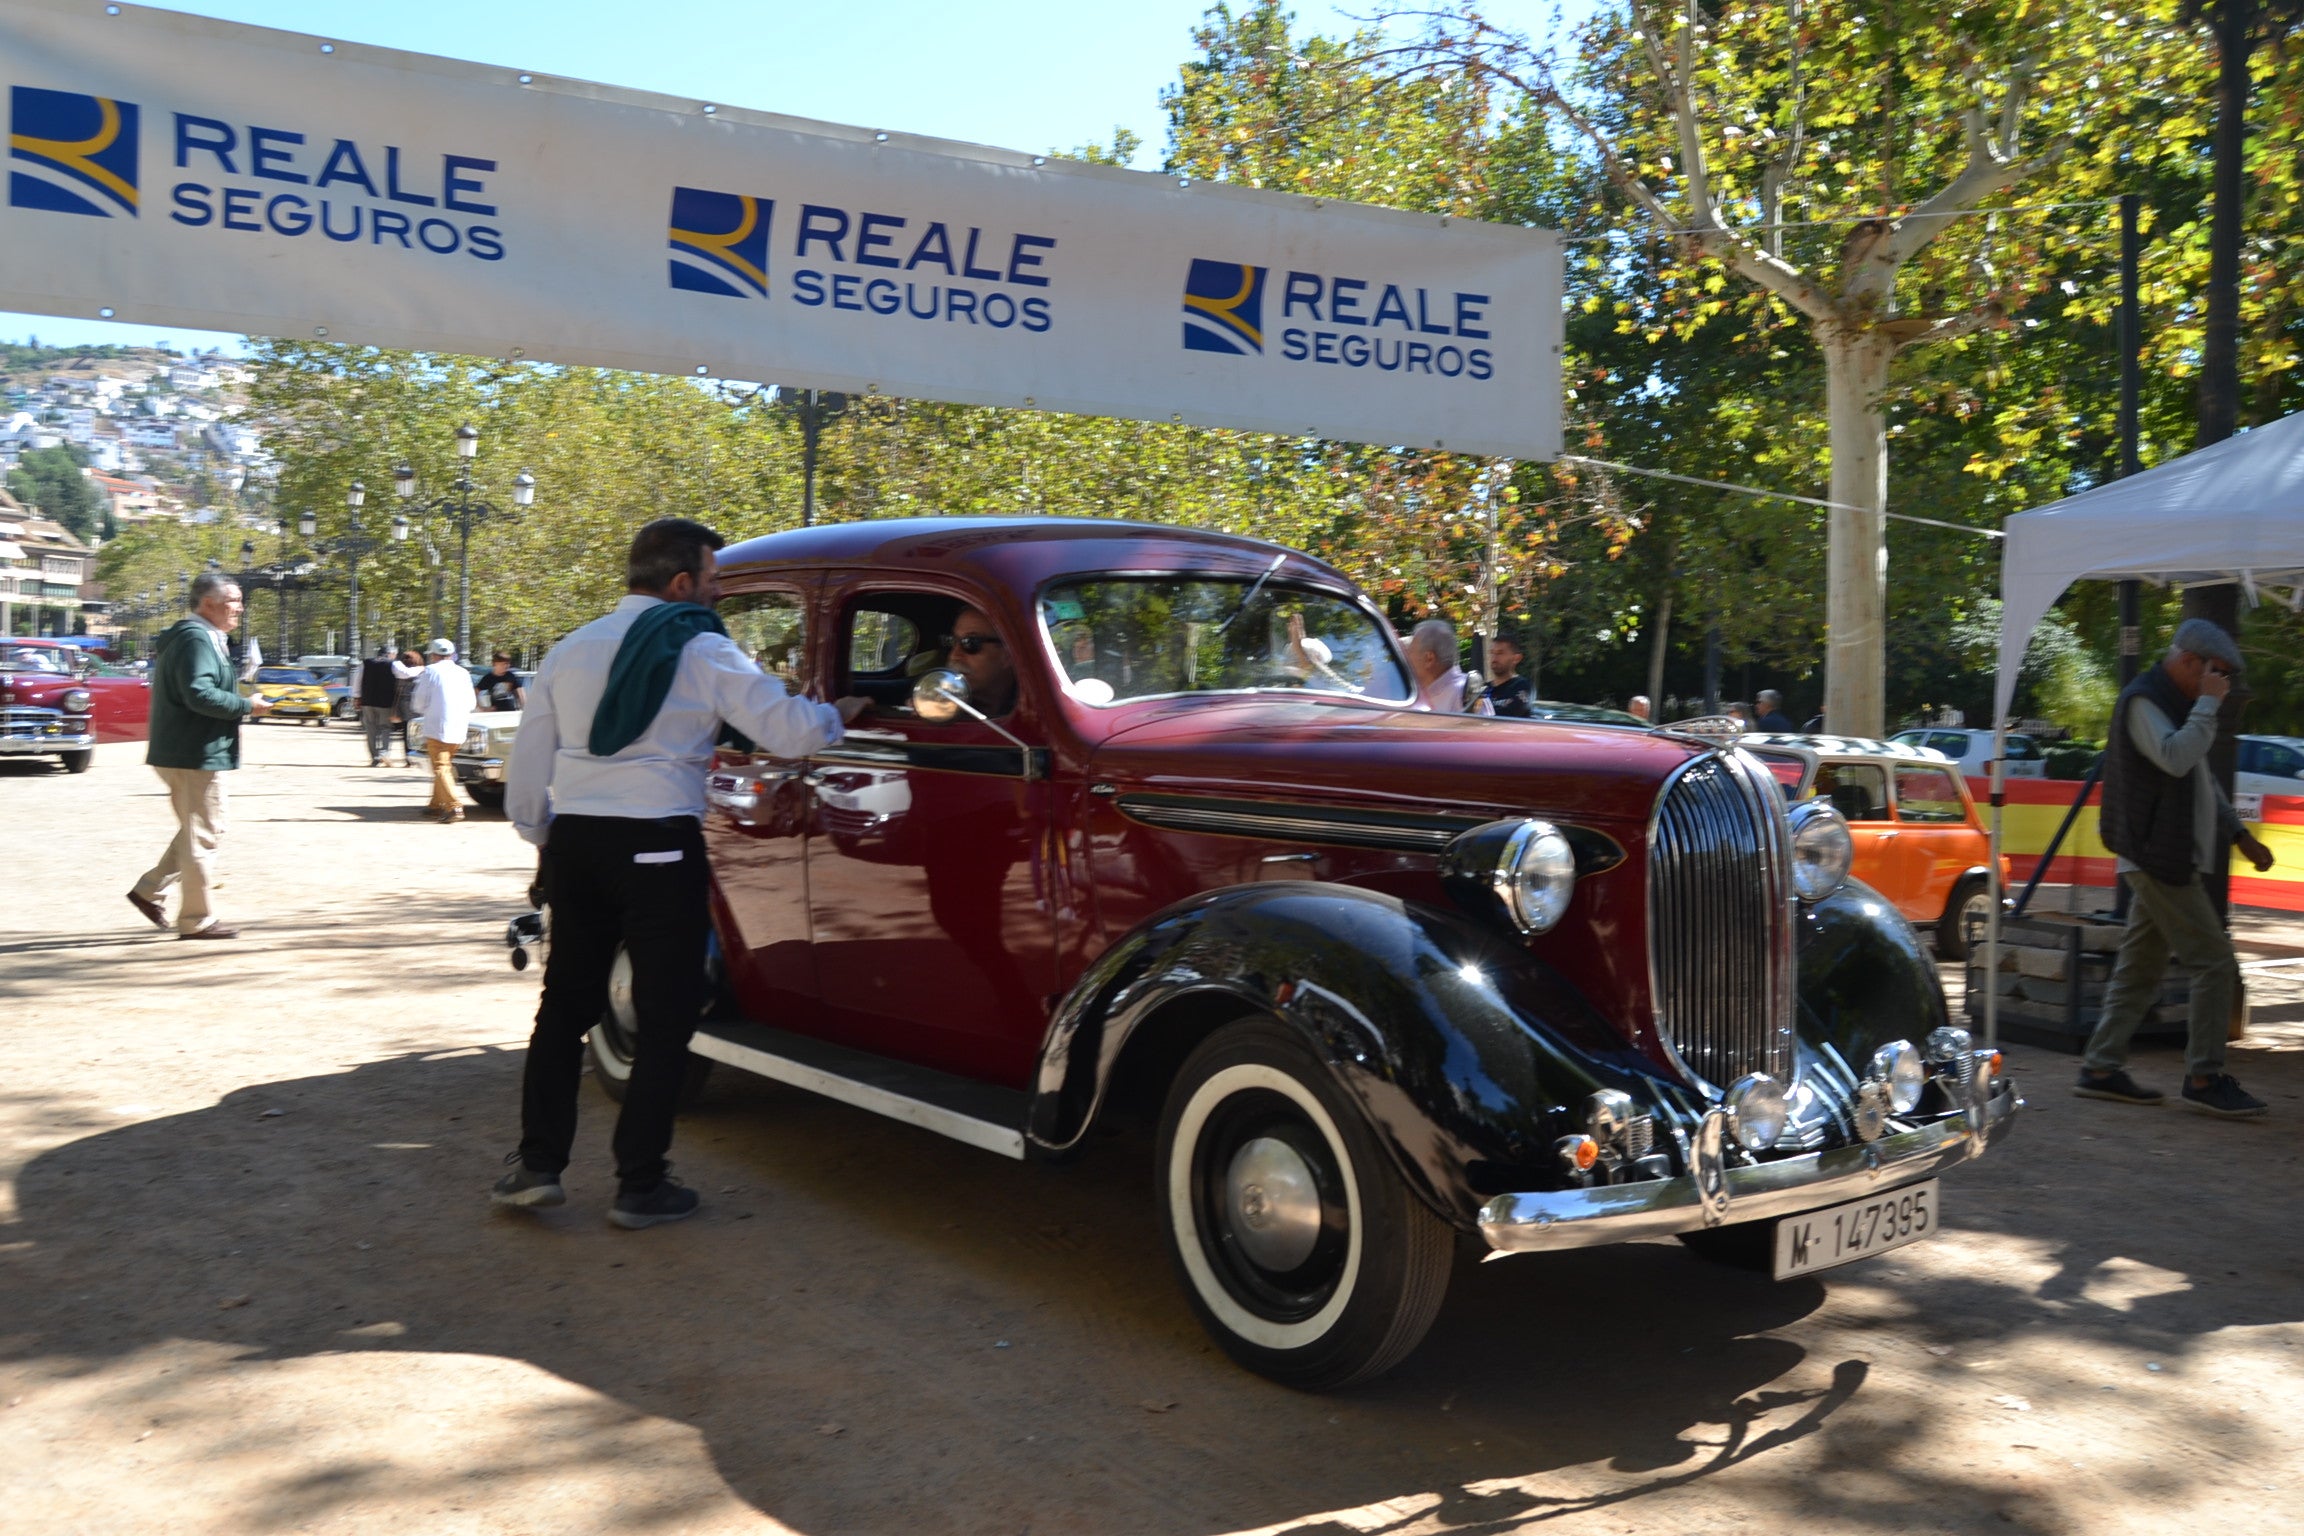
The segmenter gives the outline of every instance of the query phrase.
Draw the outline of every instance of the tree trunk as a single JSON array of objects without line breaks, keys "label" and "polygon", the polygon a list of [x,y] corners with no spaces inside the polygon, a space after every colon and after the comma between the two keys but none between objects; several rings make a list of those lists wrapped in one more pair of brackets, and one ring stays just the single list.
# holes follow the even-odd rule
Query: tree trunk
[{"label": "tree trunk", "polygon": [[2249,72],[2256,8],[2253,0],[2220,0],[2211,13],[2218,57],[2217,106],[2213,155],[2209,275],[2204,304],[2204,326],[2196,446],[2204,447],[2231,437],[2238,429],[2239,396],[2240,264],[2245,198],[2245,117],[2251,91]]},{"label": "tree trunk", "polygon": [[[2255,39],[2256,0],[2222,0],[2211,12],[2218,54],[2217,118],[2215,127],[2210,236],[2211,263],[2204,305],[2204,332],[2196,441],[2201,448],[2227,439],[2237,433],[2239,410],[2240,259],[2245,211],[2245,116],[2251,93],[2249,59]],[[2208,756],[2209,770],[2229,799],[2235,781],[2238,735],[2251,694],[2242,675],[2219,709],[2217,736]],[[2182,604],[2183,618],[2207,618],[2238,638],[2240,593],[2235,585],[2187,589]],[[2203,882],[2220,915],[2229,912],[2229,876],[2220,867]]]},{"label": "tree trunk", "polygon": [[1652,720],[1665,719],[1663,681],[1673,601],[1668,583],[1658,598],[1652,631],[1647,690]]},{"label": "tree trunk", "polygon": [[1842,332],[1820,336],[1826,363],[1830,474],[1829,548],[1825,728],[1837,734],[1878,737],[1884,733],[1886,544],[1884,511],[1888,457],[1884,397],[1894,347],[1878,337]]}]

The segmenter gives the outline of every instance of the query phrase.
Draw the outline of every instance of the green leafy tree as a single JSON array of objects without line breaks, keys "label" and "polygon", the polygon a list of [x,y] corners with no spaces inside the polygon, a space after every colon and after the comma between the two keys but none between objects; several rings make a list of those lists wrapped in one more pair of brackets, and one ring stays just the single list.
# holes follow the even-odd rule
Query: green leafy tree
[{"label": "green leafy tree", "polygon": [[74,445],[61,444],[25,453],[8,479],[8,491],[21,502],[35,507],[84,541],[99,532],[100,498],[84,473],[86,456]]}]

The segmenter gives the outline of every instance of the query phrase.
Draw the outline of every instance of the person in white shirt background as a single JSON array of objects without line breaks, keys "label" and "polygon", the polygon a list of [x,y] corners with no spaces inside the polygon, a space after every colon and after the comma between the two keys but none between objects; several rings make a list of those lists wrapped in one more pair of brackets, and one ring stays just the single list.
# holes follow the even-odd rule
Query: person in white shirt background
[{"label": "person in white shirt background", "polygon": [[418,717],[431,773],[431,792],[426,814],[444,824],[453,824],[464,819],[451,760],[463,740],[476,703],[470,674],[457,662],[455,644],[444,637],[433,640],[427,650],[432,659],[415,683],[410,702]]},{"label": "person in white shirt background", "polygon": [[507,774],[506,811],[521,837],[545,850],[541,878],[553,928],[539,1009],[524,1065],[521,1140],[491,1194],[495,1203],[522,1209],[560,1205],[575,1129],[584,1037],[602,1016],[618,948],[629,956],[636,1024],[633,1066],[613,1138],[618,1188],[608,1219],[632,1230],[691,1215],[700,1199],[670,1175],[666,1159],[690,1039],[703,1003],[710,914],[702,825],[707,771],[724,721],[775,757],[803,758],[835,742],[871,701],[850,697],[829,705],[791,695],[749,658],[709,611],[720,596],[714,553],[725,541],[701,522],[665,517],[639,528],[628,555],[628,594],[610,613],[573,631],[548,653],[529,686]]}]

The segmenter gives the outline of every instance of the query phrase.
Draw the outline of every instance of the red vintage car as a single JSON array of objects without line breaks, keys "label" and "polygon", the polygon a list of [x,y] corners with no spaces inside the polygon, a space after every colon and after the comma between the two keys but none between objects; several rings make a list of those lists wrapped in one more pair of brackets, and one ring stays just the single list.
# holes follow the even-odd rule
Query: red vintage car
[{"label": "red vintage car", "polygon": [[70,773],[84,772],[92,764],[94,747],[100,743],[146,739],[150,706],[149,681],[142,677],[101,674],[81,651],[30,641],[0,641],[0,756],[54,755]]},{"label": "red vintage car", "polygon": [[[788,531],[724,551],[722,618],[764,666],[822,698],[861,692],[878,702],[839,745],[801,762],[725,748],[710,778],[708,824],[725,1003],[695,1037],[698,1056],[806,1087],[1012,1157],[1069,1157],[1104,1117],[1141,1112],[1156,1125],[1157,1194],[1182,1288],[1211,1334],[1242,1364],[1293,1385],[1330,1388],[1381,1373],[1417,1345],[1439,1308],[1460,1232],[1505,1255],[1678,1235],[1715,1254],[1800,1276],[1932,1233],[1940,1221],[1934,1174],[1980,1152],[2020,1103],[1992,1057],[1949,1021],[1932,961],[1906,921],[1847,877],[1850,837],[1828,802],[1788,807],[1764,765],[1702,734],[1421,713],[1393,630],[1348,579],[1318,560],[1256,540],[1111,521],[930,519]],[[611,1094],[630,1074],[629,972],[622,967],[590,1052]]]}]

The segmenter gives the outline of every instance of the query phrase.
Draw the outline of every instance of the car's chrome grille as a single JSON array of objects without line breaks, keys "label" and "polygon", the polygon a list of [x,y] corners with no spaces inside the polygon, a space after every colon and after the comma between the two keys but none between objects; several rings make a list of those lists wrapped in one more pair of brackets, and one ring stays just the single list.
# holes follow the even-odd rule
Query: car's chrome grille
[{"label": "car's chrome grille", "polygon": [[55,733],[58,729],[69,726],[76,731],[84,728],[84,717],[67,717],[55,708],[32,706],[0,707],[0,735],[19,737],[35,737]]},{"label": "car's chrome grille", "polygon": [[1668,785],[1657,806],[1649,851],[1650,968],[1657,1030],[1686,1070],[1701,1081],[1721,1089],[1747,1073],[1766,1072],[1789,1085],[1792,1060],[1793,973],[1789,842],[1779,792],[1767,770],[1740,753],[1694,758]]}]

